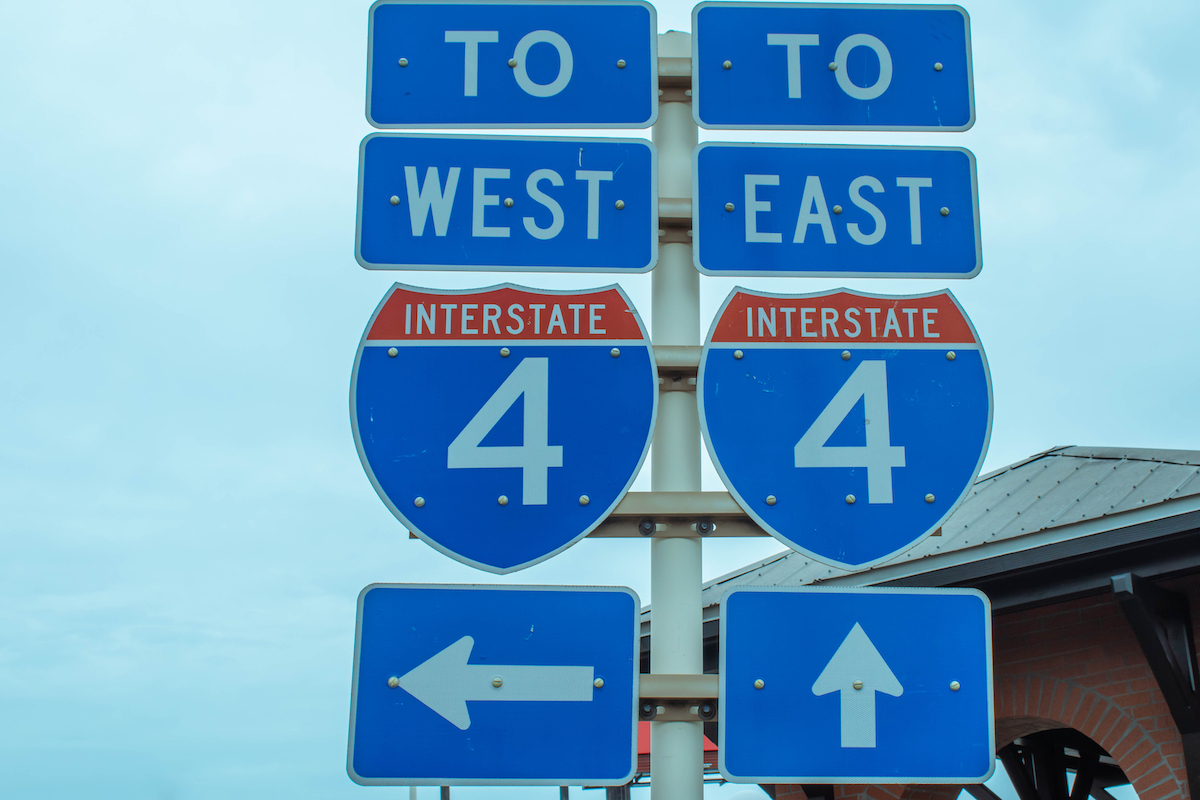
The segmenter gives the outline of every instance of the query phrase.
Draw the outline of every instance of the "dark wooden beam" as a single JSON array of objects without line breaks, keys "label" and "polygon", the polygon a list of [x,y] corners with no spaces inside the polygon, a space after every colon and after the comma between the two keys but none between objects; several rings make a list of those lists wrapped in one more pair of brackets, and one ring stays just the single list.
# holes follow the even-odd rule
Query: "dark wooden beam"
[{"label": "dark wooden beam", "polygon": [[982,784],[970,784],[963,787],[975,800],[1000,800],[1000,797],[988,787]]},{"label": "dark wooden beam", "polygon": [[1091,792],[1100,758],[1099,752],[1081,752],[1073,784],[1071,788],[1069,800],[1087,800]]},{"label": "dark wooden beam", "polygon": [[1016,745],[1010,744],[999,751],[998,755],[1020,800],[1041,800],[1032,775],[1027,766],[1021,752]]},{"label": "dark wooden beam", "polygon": [[1185,595],[1165,590],[1153,583],[1132,573],[1123,573],[1112,577],[1111,582],[1113,593],[1135,636],[1167,704],[1182,740],[1190,793],[1195,797],[1200,790],[1200,697],[1197,693],[1197,665],[1189,601]]}]

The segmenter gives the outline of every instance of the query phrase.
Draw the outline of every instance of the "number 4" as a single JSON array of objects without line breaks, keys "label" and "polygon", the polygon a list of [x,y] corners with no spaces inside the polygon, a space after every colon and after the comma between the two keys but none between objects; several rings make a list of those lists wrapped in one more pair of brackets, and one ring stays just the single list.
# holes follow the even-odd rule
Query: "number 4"
[{"label": "number 4", "polygon": [[[795,467],[800,468],[847,467],[865,467],[867,471],[869,503],[893,503],[892,468],[905,466],[905,447],[891,445],[885,361],[862,361],[794,447]],[[826,445],[827,441],[857,403],[860,397],[864,398],[866,422],[865,429],[866,446],[843,447]]]},{"label": "number 4", "polygon": [[[495,468],[518,468],[522,470],[522,505],[545,505],[547,501],[548,468],[563,466],[562,446],[548,446],[548,358],[524,358],[496,390],[448,447],[447,465],[448,469]],[[523,444],[519,446],[481,446],[482,441],[522,394],[524,395]]]}]

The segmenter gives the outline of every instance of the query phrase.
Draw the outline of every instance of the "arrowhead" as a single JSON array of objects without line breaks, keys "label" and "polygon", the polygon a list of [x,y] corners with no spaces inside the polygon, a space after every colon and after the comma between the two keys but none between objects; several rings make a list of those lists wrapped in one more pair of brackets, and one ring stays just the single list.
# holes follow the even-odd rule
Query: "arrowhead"
[{"label": "arrowhead", "polygon": [[[855,624],[812,686],[813,693],[818,696],[837,691],[881,692],[893,696],[900,696],[904,690],[898,680],[859,624]],[[862,681],[861,690],[856,690],[853,685],[854,680]]]},{"label": "arrowhead", "polygon": [[464,636],[399,678],[399,686],[425,705],[461,730],[466,730],[471,724],[466,704],[466,695],[469,678],[467,663],[474,644],[472,636]]}]

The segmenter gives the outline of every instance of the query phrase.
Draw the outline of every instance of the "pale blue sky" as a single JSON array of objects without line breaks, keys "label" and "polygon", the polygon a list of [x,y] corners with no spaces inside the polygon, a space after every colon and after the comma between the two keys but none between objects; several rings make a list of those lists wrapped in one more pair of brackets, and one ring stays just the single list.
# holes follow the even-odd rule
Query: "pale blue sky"
[{"label": "pale blue sky", "polygon": [[[503,579],[470,570],[407,538],[364,478],[351,437],[346,404],[351,364],[365,322],[387,286],[396,278],[431,287],[489,285],[497,274],[366,273],[353,260],[357,147],[369,130],[363,114],[367,5],[362,2],[79,3],[0,3],[0,616],[0,796],[22,798],[156,799],[406,797],[406,789],[360,789],[344,773],[355,597],[371,581],[627,584],[650,602],[648,552],[645,541],[586,541],[545,563]],[[964,2],[972,17],[978,124],[964,134],[721,134],[711,139],[952,144],[971,148],[978,157],[984,256],[982,275],[951,286],[979,329],[992,367],[996,414],[988,469],[1060,443],[1200,449],[1200,315],[1196,314],[1200,93],[1193,64],[1200,9],[1188,2]],[[705,543],[705,576],[719,575],[780,548],[766,541]],[[525,275],[516,280],[543,287],[603,285],[610,277]],[[855,280],[851,288],[894,293],[932,291],[939,283]],[[769,291],[818,291],[839,281],[741,280]],[[691,4],[658,3],[660,27],[688,29]],[[704,279],[704,326],[733,282]],[[650,318],[648,276],[623,281],[635,304]]]}]

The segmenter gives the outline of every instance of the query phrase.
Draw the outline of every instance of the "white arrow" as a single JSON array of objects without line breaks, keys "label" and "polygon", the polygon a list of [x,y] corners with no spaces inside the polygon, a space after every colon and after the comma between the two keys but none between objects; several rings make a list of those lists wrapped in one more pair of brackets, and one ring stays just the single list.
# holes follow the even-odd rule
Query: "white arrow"
[{"label": "white arrow", "polygon": [[849,633],[812,686],[813,694],[820,696],[836,691],[841,692],[840,700],[841,748],[872,748],[876,747],[876,722],[875,693],[880,692],[893,696],[900,696],[903,692],[902,686],[857,621]]},{"label": "white arrow", "polygon": [[474,642],[472,637],[465,636],[397,679],[398,685],[419,701],[463,731],[470,727],[471,722],[466,703],[470,701],[592,701],[594,667],[467,664]]}]

